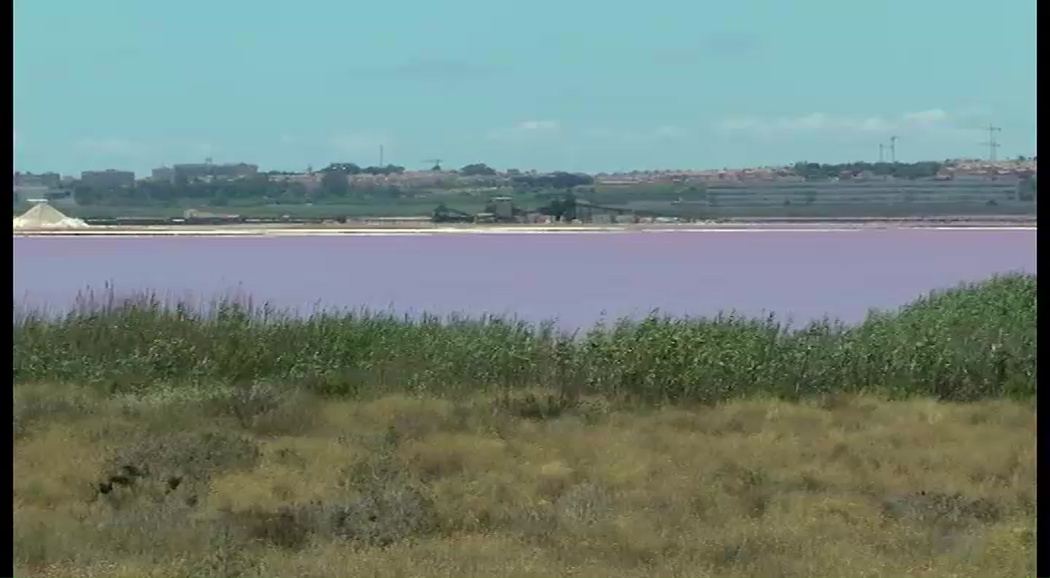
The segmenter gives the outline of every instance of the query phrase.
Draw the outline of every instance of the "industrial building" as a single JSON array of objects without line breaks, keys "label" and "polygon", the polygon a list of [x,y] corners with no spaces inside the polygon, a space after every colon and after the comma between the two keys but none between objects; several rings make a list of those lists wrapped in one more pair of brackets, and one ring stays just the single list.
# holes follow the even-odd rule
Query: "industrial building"
[{"label": "industrial building", "polygon": [[184,179],[188,181],[211,179],[233,179],[258,175],[258,165],[245,163],[216,164],[208,163],[195,163],[193,164],[177,164],[172,167],[172,178],[178,180]]},{"label": "industrial building", "polygon": [[173,168],[169,167],[152,168],[150,180],[161,182],[174,182],[175,176],[175,172]]},{"label": "industrial building", "polygon": [[257,175],[259,171],[258,165],[246,163],[215,164],[211,163],[188,163],[186,164],[176,164],[170,167],[160,167],[152,169],[150,179],[154,181],[165,182],[174,182],[181,180],[189,182],[219,179],[236,179]]},{"label": "industrial building", "polygon": [[131,171],[116,170],[111,169],[102,171],[82,171],[80,180],[82,185],[91,188],[101,190],[109,190],[123,188],[133,188],[135,183],[135,173]]},{"label": "industrial building", "polygon": [[15,172],[13,182],[13,203],[17,205],[25,203],[35,199],[46,200],[55,204],[66,206],[74,206],[76,203],[71,189],[59,173],[51,172],[39,174]]},{"label": "industrial building", "polygon": [[62,178],[60,174],[53,172],[48,172],[39,174],[14,172],[14,187],[42,187],[50,189],[56,189],[62,187]]}]

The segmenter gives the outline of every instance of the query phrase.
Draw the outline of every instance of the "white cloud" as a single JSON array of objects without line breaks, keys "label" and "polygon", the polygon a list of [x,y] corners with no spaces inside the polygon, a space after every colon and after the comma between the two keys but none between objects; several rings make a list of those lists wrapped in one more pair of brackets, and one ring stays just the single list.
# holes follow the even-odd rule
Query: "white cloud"
[{"label": "white cloud", "polygon": [[485,79],[498,73],[499,69],[483,64],[463,60],[449,59],[419,59],[396,64],[354,68],[352,72],[356,75],[367,76],[377,78],[397,78],[432,81],[456,81]]},{"label": "white cloud", "polygon": [[487,135],[490,140],[517,140],[542,135],[548,135],[560,132],[562,130],[562,126],[560,122],[553,120],[527,120],[518,123],[512,127],[508,128],[501,128],[490,130]]},{"label": "white cloud", "polygon": [[353,157],[365,154],[374,154],[380,146],[389,146],[393,141],[392,136],[383,131],[360,131],[362,132],[346,133],[334,136],[329,141],[329,145],[338,153],[347,157]]},{"label": "white cloud", "polygon": [[932,109],[916,112],[906,113],[903,117],[905,121],[918,124],[928,124],[935,123],[947,120],[948,116],[947,112],[941,109]]},{"label": "white cloud", "polygon": [[135,142],[127,139],[114,137],[106,138],[88,138],[79,140],[75,144],[75,148],[84,152],[95,154],[126,158],[141,158],[148,155],[150,151],[150,147],[142,143]]},{"label": "white cloud", "polygon": [[689,136],[690,132],[682,128],[668,125],[658,127],[655,131],[655,136],[661,139],[675,140],[684,138]]},{"label": "white cloud", "polygon": [[650,145],[658,142],[675,141],[688,138],[692,133],[686,129],[670,125],[663,125],[649,129],[622,129],[594,128],[583,131],[583,136],[590,139],[600,140],[629,145]]},{"label": "white cloud", "polygon": [[871,116],[863,117],[840,116],[816,112],[794,117],[785,117],[768,119],[752,116],[736,117],[723,120],[716,126],[720,131],[735,133],[745,132],[765,136],[789,133],[837,133],[841,134],[886,133],[893,131],[913,131],[949,128],[952,115],[941,109],[930,109],[921,111],[904,113],[894,117]]},{"label": "white cloud", "polygon": [[515,128],[516,130],[523,131],[555,131],[560,130],[561,127],[559,122],[550,120],[530,120],[519,123]]},{"label": "white cloud", "polygon": [[214,154],[216,147],[210,143],[200,143],[195,146],[195,152],[201,156],[206,157],[210,157]]},{"label": "white cloud", "polygon": [[724,131],[739,131],[756,130],[762,128],[762,121],[756,117],[745,116],[743,117],[735,117],[722,120],[718,124],[718,128]]}]

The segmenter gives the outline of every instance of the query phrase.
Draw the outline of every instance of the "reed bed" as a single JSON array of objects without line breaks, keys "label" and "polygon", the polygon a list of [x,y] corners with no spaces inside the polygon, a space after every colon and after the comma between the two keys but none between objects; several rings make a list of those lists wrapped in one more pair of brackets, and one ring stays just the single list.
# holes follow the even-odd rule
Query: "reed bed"
[{"label": "reed bed", "polygon": [[114,392],[166,387],[213,385],[289,384],[324,395],[355,395],[397,392],[446,394],[538,388],[554,389],[567,396],[592,395],[656,402],[716,402],[755,395],[792,399],[839,393],[859,393],[893,397],[921,396],[960,401],[999,397],[1031,397],[1036,388],[1036,276],[1013,274],[930,294],[895,312],[872,312],[864,322],[850,326],[827,319],[794,329],[774,318],[755,319],[729,315],[700,319],[680,319],[658,316],[599,325],[582,334],[559,332],[552,323],[536,324],[496,317],[409,317],[365,311],[326,311],[300,317],[241,297],[220,299],[207,306],[144,294],[122,299],[113,293],[85,298],[63,316],[16,306],[13,333],[13,378],[15,383],[74,383],[105,387]]}]

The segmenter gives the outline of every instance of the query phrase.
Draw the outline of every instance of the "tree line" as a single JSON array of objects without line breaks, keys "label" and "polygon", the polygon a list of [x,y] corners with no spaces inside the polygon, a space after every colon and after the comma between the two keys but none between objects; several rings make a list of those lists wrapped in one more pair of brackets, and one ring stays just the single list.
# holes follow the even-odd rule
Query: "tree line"
[{"label": "tree line", "polygon": [[913,163],[882,162],[872,163],[859,161],[849,163],[827,164],[804,162],[798,162],[793,167],[795,174],[809,181],[828,180],[833,178],[854,177],[866,172],[878,176],[886,176],[905,179],[931,178],[937,175],[944,166],[944,162],[932,161],[924,161]]}]

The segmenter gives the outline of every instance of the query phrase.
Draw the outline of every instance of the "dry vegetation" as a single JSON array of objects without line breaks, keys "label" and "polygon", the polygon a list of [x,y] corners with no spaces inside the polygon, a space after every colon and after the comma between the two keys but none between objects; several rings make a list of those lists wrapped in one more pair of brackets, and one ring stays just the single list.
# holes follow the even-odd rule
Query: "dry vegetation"
[{"label": "dry vegetation", "polygon": [[350,575],[421,576],[506,575],[615,576],[793,575],[804,576],[1035,576],[1035,402],[995,401],[959,404],[921,400],[887,402],[864,397],[832,396],[808,404],[754,399],[711,406],[626,409],[596,398],[569,402],[535,393],[449,401],[392,395],[370,401],[323,400],[306,393],[261,387],[96,396],[83,388],[16,387],[16,438],[14,452],[14,546],[17,575],[86,576],[327,576]]},{"label": "dry vegetation", "polygon": [[822,322],[791,332],[771,320],[645,320],[574,337],[500,320],[404,320],[387,316],[330,314],[298,319],[227,301],[207,311],[143,299],[88,305],[60,319],[18,310],[14,330],[14,558],[18,576],[453,576],[476,575],[624,576],[785,575],[814,576],[1034,576],[1036,548],[1036,277],[1013,276],[924,298],[895,314],[879,314],[852,328]]}]

